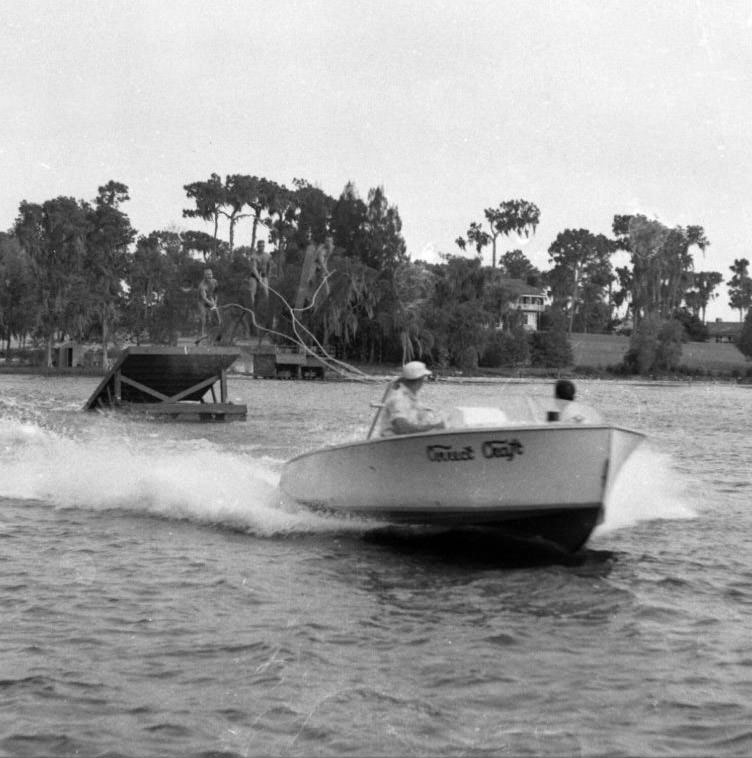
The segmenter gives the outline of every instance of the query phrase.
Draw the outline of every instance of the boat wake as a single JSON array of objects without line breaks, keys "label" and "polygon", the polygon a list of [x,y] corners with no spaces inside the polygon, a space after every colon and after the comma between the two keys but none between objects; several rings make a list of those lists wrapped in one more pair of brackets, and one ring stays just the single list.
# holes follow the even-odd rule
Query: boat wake
[{"label": "boat wake", "polygon": [[[314,513],[285,499],[278,487],[283,460],[230,451],[206,440],[167,439],[159,433],[135,437],[125,428],[49,429],[33,421],[4,418],[0,432],[1,498],[41,502],[60,508],[82,508],[100,511],[117,510],[228,527],[264,537],[294,534],[344,532],[363,533],[374,526],[373,522]],[[688,481],[673,468],[670,457],[643,446],[634,452],[623,468],[606,505],[606,520],[595,531],[596,536],[648,520],[694,518],[697,514],[691,504]]]},{"label": "boat wake", "polygon": [[358,522],[314,514],[284,500],[277,487],[282,461],[230,452],[206,440],[165,440],[162,435],[134,438],[103,429],[85,436],[67,431],[50,430],[31,423],[5,419],[0,434],[0,462],[3,472],[0,482],[0,498],[42,502],[58,508],[78,508],[102,511],[114,509],[239,529],[263,537],[299,533],[364,530]]},{"label": "boat wake", "polygon": [[671,456],[652,449],[649,444],[642,444],[630,457],[624,465],[607,500],[605,521],[595,530],[595,535],[604,534],[620,528],[633,526],[640,522],[661,519],[685,519],[694,518],[698,515],[693,505],[690,493],[691,485],[675,468]]}]

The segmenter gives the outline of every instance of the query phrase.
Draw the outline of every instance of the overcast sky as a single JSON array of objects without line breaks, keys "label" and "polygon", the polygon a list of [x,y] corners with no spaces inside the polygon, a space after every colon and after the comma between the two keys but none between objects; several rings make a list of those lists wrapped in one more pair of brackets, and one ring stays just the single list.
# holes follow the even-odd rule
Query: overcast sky
[{"label": "overcast sky", "polygon": [[[549,244],[566,227],[610,234],[613,214],[640,212],[670,225],[702,224],[711,243],[705,255],[696,254],[697,269],[727,272],[735,258],[752,256],[752,3],[711,0],[646,0],[553,2],[494,0],[383,0],[379,3],[356,0],[95,2],[0,0],[0,229],[11,227],[21,201],[40,202],[63,194],[90,201],[110,178],[129,185],[131,200],[125,208],[139,233],[197,225],[180,212],[190,206],[182,186],[217,173],[257,174],[290,186],[294,177],[304,178],[335,197],[352,180],[365,200],[369,189],[382,184],[390,202],[398,206],[410,257],[435,260],[436,251],[458,253],[454,241],[489,206],[520,196],[539,205],[542,221],[531,241],[503,243],[501,250],[521,246],[533,263],[547,269]],[[726,284],[707,317],[739,318],[727,308]],[[248,244],[251,229],[240,224],[236,243]]]}]

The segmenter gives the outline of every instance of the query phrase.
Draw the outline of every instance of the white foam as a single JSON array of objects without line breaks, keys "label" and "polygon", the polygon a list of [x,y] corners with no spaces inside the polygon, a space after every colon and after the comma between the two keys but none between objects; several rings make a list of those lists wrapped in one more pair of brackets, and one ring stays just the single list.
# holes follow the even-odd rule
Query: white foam
[{"label": "white foam", "polygon": [[[0,432],[0,497],[44,502],[60,508],[71,507],[98,510],[116,509],[243,529],[261,536],[302,532],[361,531],[365,526],[356,520],[324,517],[284,501],[278,487],[282,461],[227,451],[205,440],[168,440],[158,433],[135,439],[123,434],[123,429],[104,428],[84,439],[77,432],[48,430],[29,422],[4,419]],[[620,473],[606,505],[606,518],[595,534],[602,534],[647,520],[694,518],[697,514],[689,491],[694,484],[677,471],[670,456],[643,446],[635,451]]]},{"label": "white foam", "polygon": [[597,534],[601,534],[620,528],[631,526],[642,521],[661,519],[684,519],[697,517],[697,513],[691,504],[690,485],[685,477],[677,471],[670,456],[652,449],[644,443],[629,458],[622,469],[607,500],[605,522],[598,527]]},{"label": "white foam", "polygon": [[5,420],[0,436],[0,458],[3,474],[0,478],[0,497],[47,502],[57,507],[87,508],[97,510],[118,509],[245,529],[262,536],[293,532],[327,531],[360,528],[352,522],[322,517],[284,502],[278,490],[280,461],[225,451],[205,440],[167,442],[158,435],[135,439],[106,433],[91,439],[77,439],[29,424]]}]

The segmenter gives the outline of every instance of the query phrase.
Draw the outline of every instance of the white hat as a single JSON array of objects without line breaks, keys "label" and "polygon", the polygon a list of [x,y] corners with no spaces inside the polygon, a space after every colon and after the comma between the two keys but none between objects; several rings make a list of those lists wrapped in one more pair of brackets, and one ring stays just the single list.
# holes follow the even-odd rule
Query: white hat
[{"label": "white hat", "polygon": [[426,365],[422,362],[418,361],[413,361],[403,365],[401,378],[405,380],[416,380],[431,375],[431,371],[427,369]]}]

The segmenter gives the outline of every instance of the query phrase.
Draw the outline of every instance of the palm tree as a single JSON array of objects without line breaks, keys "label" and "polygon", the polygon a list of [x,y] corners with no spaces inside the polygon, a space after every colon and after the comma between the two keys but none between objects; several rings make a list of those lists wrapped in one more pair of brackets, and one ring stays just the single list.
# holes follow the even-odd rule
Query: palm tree
[{"label": "palm tree", "polygon": [[354,345],[363,318],[369,319],[373,318],[378,300],[378,292],[376,286],[378,272],[359,261],[348,258],[336,257],[330,263],[331,274],[329,295],[321,300],[321,304],[314,303],[314,316],[321,321],[322,341],[325,345],[334,337],[346,351]]},{"label": "palm tree", "polygon": [[402,363],[404,364],[416,357],[422,357],[424,351],[433,345],[433,336],[425,326],[425,307],[429,300],[435,285],[435,275],[422,265],[404,262],[395,269],[391,281],[391,295],[388,312],[391,316],[390,331],[398,337],[402,352]]}]

